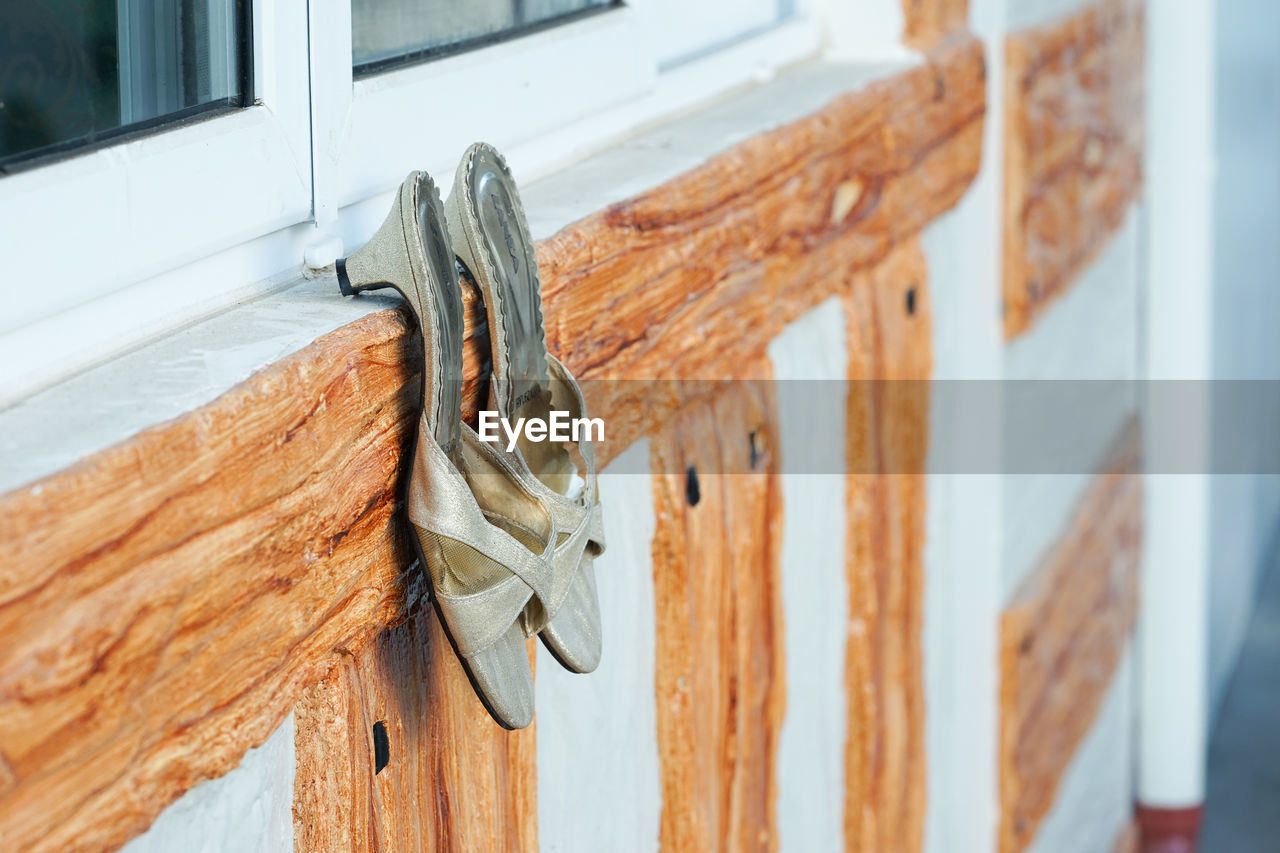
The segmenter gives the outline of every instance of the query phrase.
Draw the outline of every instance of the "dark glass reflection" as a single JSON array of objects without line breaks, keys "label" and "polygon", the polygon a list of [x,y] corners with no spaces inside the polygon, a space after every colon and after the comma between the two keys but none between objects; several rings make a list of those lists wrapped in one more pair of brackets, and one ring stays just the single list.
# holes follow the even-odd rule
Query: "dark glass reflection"
[{"label": "dark glass reflection", "polygon": [[247,0],[0,0],[0,168],[113,136],[126,128],[155,125],[163,120],[219,106],[237,106],[248,100],[245,32]]}]

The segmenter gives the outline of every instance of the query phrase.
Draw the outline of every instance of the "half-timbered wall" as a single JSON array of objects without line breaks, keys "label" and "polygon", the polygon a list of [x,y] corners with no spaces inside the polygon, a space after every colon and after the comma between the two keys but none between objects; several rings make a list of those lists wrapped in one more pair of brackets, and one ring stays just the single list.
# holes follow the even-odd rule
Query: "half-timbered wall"
[{"label": "half-timbered wall", "polygon": [[[1132,631],[1140,590],[1142,436],[1133,399],[1116,400],[1068,450],[1092,463],[1066,473],[1004,472],[997,461],[1013,424],[948,389],[841,396],[827,411],[798,410],[780,390],[790,380],[1134,380],[1139,374],[1143,5],[1141,0],[1040,0],[1034,3],[895,0],[888,8],[913,52],[882,65],[813,62],[636,135],[524,189],[543,270],[549,345],[581,378],[751,379],[640,405],[622,384],[598,384],[591,405],[613,430],[600,455],[609,551],[598,561],[606,656],[596,675],[570,676],[534,645],[538,719],[526,732],[500,732],[479,707],[429,607],[398,523],[397,485],[415,406],[417,340],[394,298],[340,299],[328,273],[160,341],[0,413],[12,465],[0,486],[0,717],[0,847],[24,849],[163,851],[195,844],[275,850],[948,850],[1053,851],[1079,841],[1092,849],[1131,838]],[[852,475],[785,472],[814,436],[837,436]],[[467,293],[467,406],[477,406],[486,339],[476,294]],[[386,737],[387,763],[378,767],[373,740]]]}]

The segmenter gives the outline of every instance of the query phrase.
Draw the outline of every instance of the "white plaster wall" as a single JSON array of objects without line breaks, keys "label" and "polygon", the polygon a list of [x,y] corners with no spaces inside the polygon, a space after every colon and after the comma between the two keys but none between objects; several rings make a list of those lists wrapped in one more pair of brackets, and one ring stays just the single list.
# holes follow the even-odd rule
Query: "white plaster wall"
[{"label": "white plaster wall", "polygon": [[[844,663],[849,620],[845,546],[845,481],[836,468],[828,473],[786,473],[782,479],[784,521],[781,563],[786,666],[786,711],[778,745],[777,816],[781,850],[815,853],[844,850],[843,817],[847,723]],[[787,403],[791,394],[812,400],[794,380],[832,380],[842,383],[848,372],[843,309],[839,298],[831,298],[789,325],[768,348],[778,389],[781,448],[784,471],[788,460],[804,456],[809,445],[844,435],[845,399],[833,394],[828,407]]]},{"label": "white plaster wall", "polygon": [[656,525],[647,440],[628,447],[600,476],[600,492],[604,513],[607,550],[595,563],[602,614],[604,652],[599,670],[587,676],[566,672],[539,643],[536,684],[538,844],[547,853],[612,851],[650,853],[658,848],[661,802],[655,696],[655,614],[651,543]]},{"label": "white plaster wall", "polygon": [[[939,385],[932,399],[929,459],[971,460],[966,473],[930,472],[926,479],[925,577],[923,642],[925,695],[926,787],[925,849],[931,853],[994,850],[998,803],[996,755],[998,669],[997,634],[1000,605],[1001,481],[995,462],[999,453],[998,381],[1002,370],[1001,355],[999,251],[1001,124],[998,112],[987,116],[982,171],[954,211],[943,215],[925,230],[922,242],[928,265],[933,314],[933,374]],[[999,0],[975,0],[971,5],[971,26],[987,41],[988,97],[994,103],[1002,89],[1003,3]],[[983,380],[996,396],[957,391],[966,380]]]},{"label": "white plaster wall", "polygon": [[1029,853],[1108,853],[1132,814],[1133,760],[1132,750],[1133,698],[1131,654],[1126,652],[1104,699],[1090,732],[1077,748],[1076,754],[1063,775],[1054,803],[1041,824],[1029,848]]},{"label": "white plaster wall", "polygon": [[1055,459],[1085,462],[1061,473],[1012,473],[1005,478],[1003,586],[1006,601],[1058,540],[1076,505],[1093,478],[1093,460],[1101,460],[1128,418],[1137,412],[1139,388],[1131,382],[1059,383],[1047,380],[1136,380],[1140,321],[1138,262],[1139,216],[1133,213],[1097,259],[1029,330],[1009,343],[1005,357],[1005,376],[1015,382],[1007,393],[1026,404],[1029,394],[1043,395],[1046,406],[1064,407],[1068,416],[1088,413],[1072,419],[1073,428],[1059,431],[1030,431],[1014,425],[1018,404],[1011,404],[1004,438],[1011,454],[1020,442],[1035,441]]},{"label": "white plaster wall", "polygon": [[122,853],[267,853],[285,853],[293,850],[293,827],[292,812],[295,772],[294,721],[292,714],[260,747],[248,751],[238,767],[221,777],[197,785],[164,810],[148,830],[125,845]]},{"label": "white plaster wall", "polygon": [[[1280,316],[1280,153],[1280,6],[1271,0],[1237,0],[1216,5],[1216,144],[1218,164],[1215,197],[1213,324],[1213,376],[1227,379],[1280,379],[1280,338],[1274,329]],[[1225,693],[1253,607],[1262,568],[1276,557],[1273,548],[1280,516],[1280,479],[1275,476],[1216,476],[1211,481],[1209,676],[1212,708],[1216,711]],[[1273,410],[1259,418],[1244,440],[1265,442],[1280,434],[1280,421]]]}]

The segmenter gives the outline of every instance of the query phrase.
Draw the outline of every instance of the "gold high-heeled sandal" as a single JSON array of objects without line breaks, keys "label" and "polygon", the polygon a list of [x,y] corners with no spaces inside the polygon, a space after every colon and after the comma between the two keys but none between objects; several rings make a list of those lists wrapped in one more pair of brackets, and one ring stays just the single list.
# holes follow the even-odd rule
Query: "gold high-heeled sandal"
[{"label": "gold high-heeled sandal", "polygon": [[[575,378],[547,351],[536,255],[517,187],[502,156],[488,144],[476,143],[469,148],[458,167],[446,208],[455,253],[477,282],[485,304],[492,352],[491,406],[510,423],[521,417],[547,419],[551,411],[566,411],[570,421],[586,417],[585,402]],[[580,477],[570,453],[560,443],[520,440],[512,457],[528,489],[544,499],[554,514],[556,540],[550,606],[545,598],[530,603],[529,622],[542,625],[540,636],[557,660],[570,671],[583,673],[595,670],[602,654],[601,622],[593,559],[604,551],[605,543],[591,439],[588,434],[576,443],[583,469]]]},{"label": "gold high-heeled sandal", "polygon": [[499,724],[511,730],[528,726],[534,714],[533,681],[525,641],[537,627],[529,622],[527,612],[552,601],[553,521],[545,501],[528,489],[509,461],[484,442],[461,420],[463,321],[460,284],[439,193],[428,175],[415,171],[404,180],[387,220],[364,247],[336,265],[341,291],[347,295],[390,286],[401,292],[413,311],[423,337],[423,404],[408,491],[407,511],[421,563],[427,570],[434,602],[446,632],[484,706]]}]

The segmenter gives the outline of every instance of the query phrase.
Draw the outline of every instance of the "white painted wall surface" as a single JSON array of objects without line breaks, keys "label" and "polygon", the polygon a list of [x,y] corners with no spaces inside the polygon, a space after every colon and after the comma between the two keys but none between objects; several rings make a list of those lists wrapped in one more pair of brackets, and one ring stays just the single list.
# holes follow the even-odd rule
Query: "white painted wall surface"
[{"label": "white painted wall surface", "polygon": [[[1280,125],[1280,6],[1272,0],[1238,0],[1215,7],[1215,95],[1217,168],[1214,201],[1213,371],[1216,378],[1280,380],[1280,337],[1275,333],[1280,314]],[[1216,711],[1224,697],[1254,604],[1261,571],[1268,560],[1274,560],[1280,509],[1280,478],[1273,476],[1215,476],[1211,484],[1209,677],[1212,711]],[[1280,433],[1280,419],[1273,406],[1246,431],[1245,442],[1273,442]]]},{"label": "white painted wall surface", "polygon": [[[780,735],[777,760],[777,817],[781,851],[813,853],[844,850],[845,747],[847,732],[847,699],[844,664],[849,621],[845,542],[845,477],[831,473],[787,473],[782,477],[783,529],[781,564],[786,667],[786,711]],[[777,383],[782,463],[802,457],[814,442],[845,435],[845,398],[834,394],[828,407],[816,408],[797,380],[829,380],[838,389],[848,375],[843,306],[838,298],[831,298],[790,324],[768,349]],[[808,403],[788,405],[791,392]]]},{"label": "white painted wall surface", "polygon": [[293,850],[293,822],[292,813],[295,769],[294,722],[292,713],[262,746],[248,751],[238,767],[221,777],[197,785],[168,807],[145,833],[128,842],[121,853],[286,853]]},{"label": "white painted wall surface", "polygon": [[[969,473],[929,473],[926,480],[925,580],[923,641],[925,694],[926,786],[925,849],[931,853],[994,850],[997,815],[998,645],[1002,484],[995,462],[999,454],[998,385],[995,394],[947,393],[933,395],[928,460],[968,458],[976,461]],[[974,379],[990,382],[1001,377],[1000,278],[1000,174],[1002,125],[998,115],[988,115],[984,135],[983,167],[973,186],[955,209],[928,226],[923,235],[933,313],[933,376],[940,384]],[[976,0],[971,6],[971,26],[987,41],[988,99],[1002,91],[1002,0]]]},{"label": "white painted wall surface", "polygon": [[599,670],[587,676],[566,672],[539,643],[536,680],[537,788],[539,846],[546,853],[596,853],[602,849],[624,853],[651,853],[658,848],[661,802],[656,721],[654,584],[651,545],[656,525],[647,439],[630,446],[600,476],[600,493],[604,513],[607,550],[595,563],[602,615],[604,653]]},{"label": "white painted wall surface", "polygon": [[[1006,394],[1007,418],[1015,418],[1013,397],[1025,402],[1028,393],[1043,394],[1049,407],[1067,404],[1068,414],[1089,413],[1073,421],[1073,428],[1056,433],[1020,429],[1007,420],[1004,439],[1011,450],[1019,442],[1033,441],[1042,451],[1052,435],[1055,446],[1046,451],[1056,460],[1101,460],[1128,419],[1138,412],[1137,387],[1125,380],[1136,380],[1140,321],[1138,261],[1139,215],[1133,213],[1099,256],[1027,331],[1009,343],[1005,357],[1005,377],[1014,382]],[[1006,601],[1060,538],[1077,503],[1093,479],[1092,461],[1062,473],[1013,473],[1005,477],[1003,587]],[[1053,380],[1109,380],[1104,383],[1060,383]],[[1078,411],[1070,412],[1073,399],[1079,402]]]},{"label": "white painted wall surface", "polygon": [[[971,474],[929,473],[926,482],[925,584],[923,640],[925,697],[926,781],[925,850],[931,853],[995,850],[997,817],[998,645],[1002,486],[995,465],[975,465]],[[933,375],[937,382],[1001,379],[1002,332],[1000,327],[1003,116],[993,109],[985,120],[982,168],[958,206],[925,229],[922,242],[927,261],[933,313]],[[965,394],[934,395],[930,416],[933,423],[951,424],[951,430],[930,429],[929,460],[956,456],[960,451],[995,460],[999,448],[998,385],[996,398]],[[1005,0],[970,0],[969,27],[985,42],[988,103],[999,103],[1004,87]],[[945,411],[943,400],[950,400],[955,408]]]},{"label": "white painted wall surface", "polygon": [[1076,754],[1064,773],[1053,805],[1045,817],[1028,849],[1029,853],[1111,853],[1117,837],[1132,815],[1133,766],[1132,749],[1133,699],[1131,655],[1126,652],[1109,688],[1090,732],[1077,748]]}]

